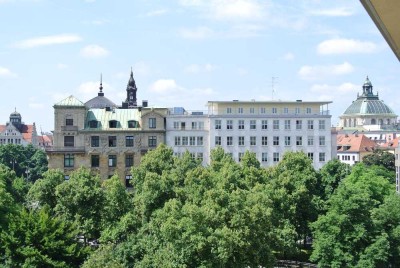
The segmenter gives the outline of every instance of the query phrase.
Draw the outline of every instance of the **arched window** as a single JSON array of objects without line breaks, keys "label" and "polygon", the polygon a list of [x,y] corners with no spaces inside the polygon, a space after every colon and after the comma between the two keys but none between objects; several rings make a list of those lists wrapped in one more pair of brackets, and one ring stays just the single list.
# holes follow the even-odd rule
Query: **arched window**
[{"label": "arched window", "polygon": [[374,119],[371,119],[371,125],[376,125],[376,119],[372,118]]}]

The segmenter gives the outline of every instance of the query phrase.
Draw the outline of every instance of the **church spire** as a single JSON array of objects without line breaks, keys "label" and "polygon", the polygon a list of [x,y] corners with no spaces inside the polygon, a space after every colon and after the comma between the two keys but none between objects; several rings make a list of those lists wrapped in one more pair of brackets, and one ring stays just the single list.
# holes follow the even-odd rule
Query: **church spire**
[{"label": "church spire", "polygon": [[104,96],[103,90],[102,79],[102,74],[101,72],[100,79],[100,84],[99,88],[100,90],[98,94],[98,96]]},{"label": "church spire", "polygon": [[137,105],[137,100],[136,96],[137,90],[136,84],[133,75],[133,70],[131,66],[131,71],[130,76],[127,87],[126,92],[127,90],[127,98],[125,102],[129,103],[128,104],[128,107],[136,107]]}]

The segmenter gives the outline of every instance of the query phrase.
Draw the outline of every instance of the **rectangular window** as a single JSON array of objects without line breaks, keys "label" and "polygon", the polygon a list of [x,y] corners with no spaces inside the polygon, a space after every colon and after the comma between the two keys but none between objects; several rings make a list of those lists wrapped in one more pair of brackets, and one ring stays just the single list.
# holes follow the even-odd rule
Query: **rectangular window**
[{"label": "rectangular window", "polygon": [[308,107],[307,106],[306,111],[307,114],[311,114],[311,110],[312,111],[310,107]]},{"label": "rectangular window", "polygon": [[325,153],[324,152],[320,152],[319,155],[319,161],[321,162],[325,162]]},{"label": "rectangular window", "polygon": [[197,160],[201,161],[202,163],[203,159],[203,153],[199,152],[197,154]]},{"label": "rectangular window", "polygon": [[278,146],[279,144],[279,136],[273,136],[273,145]]},{"label": "rectangular window", "polygon": [[227,114],[231,114],[232,112],[232,108],[230,107],[228,107],[226,111],[227,111]]},{"label": "rectangular window", "polygon": [[197,126],[197,122],[192,122],[192,130],[196,130],[198,127]]},{"label": "rectangular window", "polygon": [[272,108],[272,114],[277,114],[277,108]]},{"label": "rectangular window", "polygon": [[244,120],[239,120],[238,123],[238,128],[239,130],[243,130],[244,128]]},{"label": "rectangular window", "polygon": [[128,167],[132,167],[134,162],[134,158],[132,154],[129,154],[125,155],[125,166]]},{"label": "rectangular window", "polygon": [[288,114],[289,113],[289,109],[286,107],[284,107],[284,111],[283,109],[284,114]]},{"label": "rectangular window", "polygon": [[233,120],[227,120],[226,127],[226,129],[231,130],[233,129]]},{"label": "rectangular window", "polygon": [[308,130],[313,130],[314,128],[314,121],[312,120],[308,120],[307,122]]},{"label": "rectangular window", "polygon": [[302,120],[296,120],[296,130],[301,130],[302,128]]},{"label": "rectangular window", "polygon": [[215,120],[215,129],[221,129],[221,120]]},{"label": "rectangular window", "polygon": [[232,146],[233,144],[233,137],[232,136],[228,136],[227,139],[227,144],[228,146]]},{"label": "rectangular window", "polygon": [[186,123],[184,122],[180,122],[181,124],[179,125],[181,125],[180,129],[183,130],[187,129],[186,128]]},{"label": "rectangular window", "polygon": [[256,128],[256,120],[250,120],[250,128],[251,130],[255,130]]},{"label": "rectangular window", "polygon": [[290,120],[285,120],[284,123],[284,129],[286,130],[290,130],[290,124],[291,124]]},{"label": "rectangular window", "polygon": [[180,123],[179,121],[174,121],[174,129],[179,129]]},{"label": "rectangular window", "polygon": [[111,167],[116,167],[117,163],[117,156],[115,155],[109,155],[108,158],[108,166]]},{"label": "rectangular window", "polygon": [[319,130],[325,130],[325,120],[319,120]]},{"label": "rectangular window", "polygon": [[98,159],[100,159],[99,155],[91,155],[91,167],[99,167],[100,160]]},{"label": "rectangular window", "polygon": [[108,137],[109,147],[116,147],[117,145],[117,137],[115,136],[110,136]]},{"label": "rectangular window", "polygon": [[262,154],[262,160],[261,158],[262,162],[267,162],[268,160],[268,153],[264,152]]},{"label": "rectangular window", "polygon": [[238,108],[238,114],[243,114],[243,108],[239,107],[241,108]]},{"label": "rectangular window", "polygon": [[296,145],[298,146],[302,146],[302,136],[296,136]]},{"label": "rectangular window", "polygon": [[250,114],[254,114],[255,113],[255,109],[254,108],[250,108]]},{"label": "rectangular window", "polygon": [[238,154],[238,161],[241,162],[244,155],[244,153],[240,152]]},{"label": "rectangular window", "polygon": [[319,136],[319,145],[321,146],[325,146],[325,136]]},{"label": "rectangular window", "polygon": [[64,157],[64,167],[74,167],[74,155],[72,154],[65,154]]},{"label": "rectangular window", "polygon": [[265,114],[266,112],[266,108],[262,107],[261,109],[260,107],[260,112],[261,114]]},{"label": "rectangular window", "polygon": [[308,152],[307,155],[309,159],[314,160],[314,153],[312,152]]},{"label": "rectangular window", "polygon": [[64,136],[64,147],[74,147],[74,136]]},{"label": "rectangular window", "polygon": [[91,147],[99,147],[99,136],[91,136]]},{"label": "rectangular window", "polygon": [[155,136],[149,136],[148,139],[148,147],[156,147],[157,145],[157,137]]},{"label": "rectangular window", "polygon": [[198,122],[198,128],[199,130],[203,130],[204,128],[204,122]]},{"label": "rectangular window", "polygon": [[244,136],[239,136],[238,139],[238,145],[240,146],[244,146]]},{"label": "rectangular window", "polygon": [[285,146],[290,146],[291,144],[291,137],[289,136],[285,136]]},{"label": "rectangular window", "polygon": [[273,120],[273,129],[275,130],[279,130],[279,120]]},{"label": "rectangular window", "polygon": [[156,118],[149,118],[149,128],[156,128]]},{"label": "rectangular window", "polygon": [[268,144],[268,137],[266,136],[262,136],[262,146],[267,146]]},{"label": "rectangular window", "polygon": [[125,185],[127,188],[131,188],[132,186],[131,182],[132,178],[132,175],[126,175],[125,178]]},{"label": "rectangular window", "polygon": [[126,147],[133,147],[134,145],[134,136],[126,136]]},{"label": "rectangular window", "polygon": [[267,130],[268,128],[268,120],[262,120],[262,128],[263,130]]},{"label": "rectangular window", "polygon": [[221,139],[221,137],[220,136],[216,136],[215,139],[215,144],[216,146],[220,146],[222,144]]},{"label": "rectangular window", "polygon": [[188,144],[188,137],[184,136],[183,138],[182,136],[182,144],[183,146],[187,146]]},{"label": "rectangular window", "polygon": [[191,136],[189,138],[190,146],[195,146],[196,138],[197,137]]},{"label": "rectangular window", "polygon": [[117,128],[117,122],[119,122],[115,120],[111,120],[110,122],[109,120],[109,128]]},{"label": "rectangular window", "polygon": [[314,137],[312,136],[308,136],[308,146],[313,146],[314,144]]},{"label": "rectangular window", "polygon": [[295,108],[295,114],[300,114],[300,108]]},{"label": "rectangular window", "polygon": [[181,137],[179,136],[175,136],[175,146],[180,146],[181,144]]},{"label": "rectangular window", "polygon": [[197,146],[203,146],[203,136],[198,136],[197,139]]},{"label": "rectangular window", "polygon": [[73,119],[71,119],[67,118],[66,121],[66,126],[72,126],[73,124]]},{"label": "rectangular window", "polygon": [[250,145],[252,146],[256,146],[256,136],[251,136],[250,139]]},{"label": "rectangular window", "polygon": [[279,152],[274,152],[273,155],[273,161],[275,162],[279,162],[279,158],[280,158]]},{"label": "rectangular window", "polygon": [[92,121],[89,121],[89,127],[92,128],[97,128],[98,126],[98,121],[94,120],[90,120]]}]

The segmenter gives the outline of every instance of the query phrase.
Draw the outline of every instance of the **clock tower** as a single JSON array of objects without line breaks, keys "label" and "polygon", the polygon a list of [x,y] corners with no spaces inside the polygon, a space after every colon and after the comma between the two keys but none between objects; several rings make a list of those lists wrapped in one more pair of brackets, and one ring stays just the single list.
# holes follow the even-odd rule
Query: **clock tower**
[{"label": "clock tower", "polygon": [[128,105],[128,107],[137,107],[137,96],[136,98],[137,89],[134,78],[133,77],[133,72],[131,68],[130,80],[129,78],[128,84],[126,89],[127,93],[127,97],[125,103],[129,104]]}]

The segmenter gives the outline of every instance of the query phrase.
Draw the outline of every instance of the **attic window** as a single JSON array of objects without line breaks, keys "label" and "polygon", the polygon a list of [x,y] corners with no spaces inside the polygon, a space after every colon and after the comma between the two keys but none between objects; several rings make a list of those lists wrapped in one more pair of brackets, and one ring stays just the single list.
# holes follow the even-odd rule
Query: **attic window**
[{"label": "attic window", "polygon": [[98,126],[98,121],[96,120],[93,120],[89,121],[89,127],[92,128],[97,128]]},{"label": "attic window", "polygon": [[117,128],[117,125],[118,121],[114,120],[110,120],[109,123],[109,128]]},{"label": "attic window", "polygon": [[139,122],[134,120],[129,120],[128,123],[128,128],[138,128],[139,126]]}]

